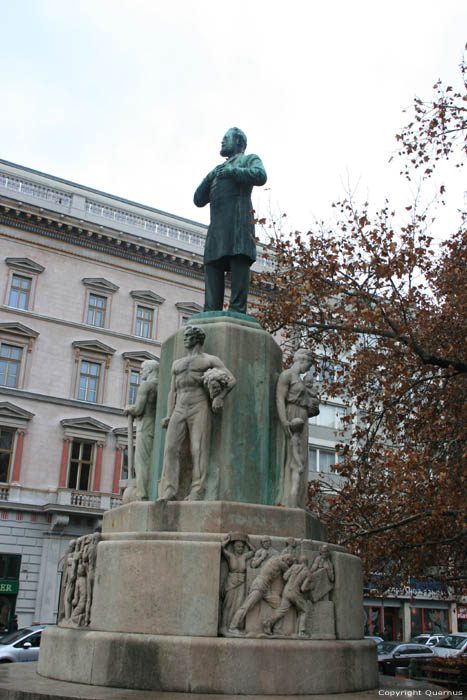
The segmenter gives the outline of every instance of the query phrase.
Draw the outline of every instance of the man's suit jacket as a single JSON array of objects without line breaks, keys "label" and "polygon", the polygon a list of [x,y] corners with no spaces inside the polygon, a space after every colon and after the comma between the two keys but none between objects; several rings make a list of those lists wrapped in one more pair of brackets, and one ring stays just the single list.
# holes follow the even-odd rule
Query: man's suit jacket
[{"label": "man's suit jacket", "polygon": [[[267,176],[263,165],[258,155],[241,153],[233,156],[209,173],[197,189],[194,196],[194,204],[200,208],[210,202],[211,218],[206,241],[204,256],[204,264],[218,262],[226,269],[230,268],[230,257],[237,255],[248,256],[251,265],[256,259],[255,229],[252,220],[252,209],[251,194],[253,186],[266,184]],[[229,172],[225,177],[219,177],[219,172],[224,168],[228,168]]]}]

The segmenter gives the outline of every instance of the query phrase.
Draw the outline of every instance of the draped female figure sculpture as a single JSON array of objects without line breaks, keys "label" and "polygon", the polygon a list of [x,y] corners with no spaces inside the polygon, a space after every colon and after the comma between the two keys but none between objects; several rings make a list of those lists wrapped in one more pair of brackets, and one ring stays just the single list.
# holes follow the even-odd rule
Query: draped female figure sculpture
[{"label": "draped female figure sculpture", "polygon": [[319,414],[319,399],[312,386],[312,378],[308,375],[302,379],[301,375],[309,371],[312,364],[312,354],[307,349],[300,349],[295,352],[292,365],[289,369],[283,371],[279,377],[276,392],[276,405],[280,421],[286,436],[286,454],[283,472],[280,501],[284,506],[294,508],[306,508],[308,451],[308,418]]}]

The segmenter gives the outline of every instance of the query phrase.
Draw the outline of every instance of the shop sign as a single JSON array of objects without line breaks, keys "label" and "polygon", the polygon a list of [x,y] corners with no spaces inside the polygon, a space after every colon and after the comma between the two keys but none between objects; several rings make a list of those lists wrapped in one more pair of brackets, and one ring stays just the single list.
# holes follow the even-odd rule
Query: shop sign
[{"label": "shop sign", "polygon": [[0,594],[17,594],[19,589],[19,581],[10,581],[0,580]]},{"label": "shop sign", "polygon": [[458,619],[467,620],[467,607],[465,606],[458,606],[457,611],[457,615]]}]

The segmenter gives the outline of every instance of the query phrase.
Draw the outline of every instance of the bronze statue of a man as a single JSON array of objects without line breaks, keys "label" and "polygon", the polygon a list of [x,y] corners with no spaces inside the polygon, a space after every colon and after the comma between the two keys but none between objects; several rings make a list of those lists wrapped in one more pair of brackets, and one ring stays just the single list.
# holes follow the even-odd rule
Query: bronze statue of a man
[{"label": "bronze statue of a man", "polygon": [[195,192],[194,199],[195,206],[202,207],[210,203],[211,220],[207,235],[204,255],[205,273],[205,300],[204,311],[222,310],[224,298],[225,272],[231,270],[231,294],[229,310],[246,314],[250,268],[256,259],[256,248],[254,224],[252,220],[252,208],[251,195],[253,187],[264,185],[267,179],[266,172],[258,155],[244,153],[247,143],[246,134],[235,126],[223,136],[220,154],[228,160],[213,169],[204,179]]}]

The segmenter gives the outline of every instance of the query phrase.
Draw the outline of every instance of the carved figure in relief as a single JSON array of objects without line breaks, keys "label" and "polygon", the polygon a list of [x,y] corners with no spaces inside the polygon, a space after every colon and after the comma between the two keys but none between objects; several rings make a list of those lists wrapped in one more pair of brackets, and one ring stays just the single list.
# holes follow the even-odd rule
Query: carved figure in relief
[{"label": "carved figure in relief", "polygon": [[308,451],[308,418],[319,413],[319,400],[317,394],[313,391],[311,377],[301,378],[301,375],[309,371],[313,360],[311,353],[304,349],[300,349],[294,355],[292,366],[280,374],[276,390],[276,404],[278,415],[286,437],[286,454],[281,488],[280,502],[287,507],[295,508],[300,507],[306,509],[307,487]]},{"label": "carved figure in relief", "polygon": [[78,626],[87,626],[90,622],[94,583],[97,552],[97,547],[101,537],[99,531],[95,533],[83,536],[70,542],[65,557],[61,600],[59,614],[59,623],[71,623]]},{"label": "carved figure in relief", "polygon": [[[245,598],[245,587],[247,564],[248,560],[254,556],[254,551],[247,536],[238,534],[233,536],[231,532],[225,539],[222,544],[222,553],[227,562],[228,568],[228,575],[223,587],[222,596],[221,631],[228,630],[234,614],[242,604]],[[232,543],[233,550],[228,549],[229,543]]]},{"label": "carved figure in relief", "polygon": [[259,568],[263,565],[266,560],[275,555],[277,556],[278,552],[272,548],[272,543],[270,537],[266,536],[261,539],[260,543],[261,547],[257,549],[252,560],[250,564],[251,568]]},{"label": "carved figure in relief", "polygon": [[298,550],[299,544],[295,538],[291,537],[285,539],[285,546],[281,553],[287,553],[291,554],[294,563],[298,562]]},{"label": "carved figure in relief", "polygon": [[307,591],[309,591],[311,584],[311,572],[308,566],[308,560],[306,556],[300,556],[298,563],[293,565],[283,574],[283,578],[286,583],[283,590],[279,607],[270,617],[263,622],[263,629],[268,634],[273,634],[274,628],[285,616],[292,606],[295,608],[297,613],[297,622],[296,631],[299,636],[307,636],[306,629],[306,615],[308,611],[309,603],[306,596]]},{"label": "carved figure in relief", "polygon": [[284,573],[293,563],[293,558],[290,553],[284,552],[267,560],[259,574],[255,578],[251,586],[250,591],[244,602],[236,612],[232,620],[229,632],[236,634],[241,633],[241,629],[244,625],[246,616],[253,607],[263,599],[273,608],[277,608],[280,603],[280,596],[272,592],[271,587],[272,583]]},{"label": "carved figure in relief", "polygon": [[90,624],[91,609],[93,598],[93,592],[95,576],[95,572],[97,553],[97,546],[101,538],[100,533],[96,532],[91,535],[85,550],[83,553],[83,560],[86,570],[86,583],[87,587],[85,617],[84,622],[85,626]]},{"label": "carved figure in relief", "polygon": [[333,589],[335,577],[334,567],[330,558],[329,547],[326,543],[320,547],[320,552],[313,562],[310,570],[311,576],[311,597],[314,603],[323,600],[329,600],[329,592]]},{"label": "carved figure in relief", "polygon": [[74,539],[70,541],[65,555],[61,588],[60,604],[58,616],[58,620],[59,622],[67,617],[67,604],[66,606],[67,597],[69,597],[70,605],[69,611],[71,615],[71,602],[73,598],[74,592],[71,588],[70,583],[72,576],[72,561],[71,556],[75,551],[77,539]]},{"label": "carved figure in relief", "polygon": [[[135,405],[126,407],[125,414],[136,418],[136,444],[134,458],[129,448],[129,472],[133,464],[136,477],[136,500],[148,500],[149,496],[154,439],[155,419],[158,385],[159,363],[154,360],[145,360],[141,366],[141,382],[136,395]],[[129,439],[133,434],[132,421],[129,420]]]},{"label": "carved figure in relief", "polygon": [[[188,353],[187,356],[175,361],[172,366],[171,375],[171,384],[168,400],[168,414],[161,422],[162,427],[167,429],[162,475],[159,487],[159,501],[175,500],[179,486],[180,466],[180,452],[185,436],[189,435],[192,464],[192,478],[190,491],[185,500],[201,500],[208,463],[212,412],[218,413],[222,411],[224,398],[236,384],[236,380],[218,357],[206,354],[202,349],[206,334],[201,328],[194,326],[187,326],[184,335],[184,345]],[[208,371],[217,370],[215,374]]]},{"label": "carved figure in relief", "polygon": [[65,565],[66,568],[65,573],[66,582],[64,592],[64,620],[70,620],[72,612],[72,602],[74,597],[80,554],[80,539],[70,541],[69,550],[66,560]]},{"label": "carved figure in relief", "polygon": [[72,608],[71,621],[78,626],[83,626],[85,622],[87,591],[86,569],[84,564],[80,563],[78,569],[74,592],[74,595],[72,603]]}]

